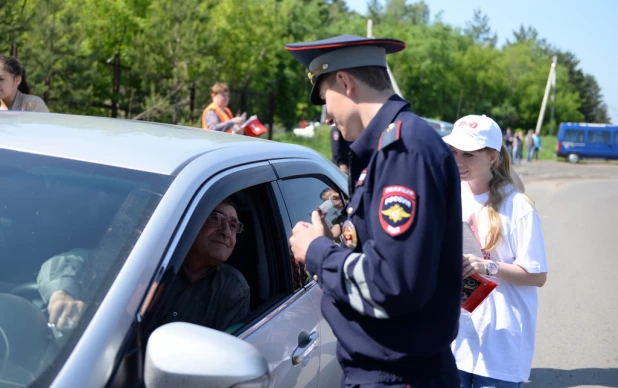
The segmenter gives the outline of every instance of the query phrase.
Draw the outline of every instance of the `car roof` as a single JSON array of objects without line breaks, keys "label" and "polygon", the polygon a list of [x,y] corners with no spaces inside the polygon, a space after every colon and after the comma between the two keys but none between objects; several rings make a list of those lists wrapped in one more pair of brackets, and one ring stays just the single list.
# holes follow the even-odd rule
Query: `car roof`
[{"label": "car roof", "polygon": [[223,150],[226,154],[235,153],[244,158],[268,159],[268,155],[275,151],[279,157],[295,157],[303,155],[307,157],[315,158],[314,152],[304,147],[243,136],[176,125],[122,119],[60,114],[16,111],[0,113],[0,148],[108,165],[169,175],[174,175],[192,160],[204,153]]},{"label": "car roof", "polygon": [[564,122],[560,124],[561,128],[565,127],[572,128],[582,128],[580,129],[588,128],[609,129],[614,128],[618,128],[618,126],[612,124],[590,123],[578,123],[568,122]]}]

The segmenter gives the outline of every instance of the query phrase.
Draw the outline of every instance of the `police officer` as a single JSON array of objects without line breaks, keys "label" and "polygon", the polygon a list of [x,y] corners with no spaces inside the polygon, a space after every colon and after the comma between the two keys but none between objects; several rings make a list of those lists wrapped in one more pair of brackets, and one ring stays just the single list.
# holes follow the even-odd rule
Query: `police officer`
[{"label": "police officer", "polygon": [[295,258],[305,264],[323,290],[322,311],[338,340],[337,356],[344,373],[342,385],[346,387],[459,387],[459,379],[450,344],[456,338],[460,312],[462,272],[462,232],[459,173],[454,158],[440,137],[427,123],[412,112],[408,103],[393,93],[386,67],[386,54],[404,50],[405,43],[391,39],[371,39],[347,35],[314,42],[289,44],[285,47],[307,69],[312,84],[311,103],[318,105],[326,104],[328,115],[332,118],[346,140],[352,141],[349,174],[350,199],[346,209],[348,217],[343,226],[343,240],[346,246],[338,246],[325,237],[325,228],[317,211],[312,213],[312,223],[300,222],[294,227],[290,243]]},{"label": "police officer", "polygon": [[344,139],[341,133],[338,128],[334,125],[332,125],[330,134],[331,144],[332,158],[332,162],[338,166],[343,173],[348,174],[348,157],[350,149],[349,146],[349,142]]}]

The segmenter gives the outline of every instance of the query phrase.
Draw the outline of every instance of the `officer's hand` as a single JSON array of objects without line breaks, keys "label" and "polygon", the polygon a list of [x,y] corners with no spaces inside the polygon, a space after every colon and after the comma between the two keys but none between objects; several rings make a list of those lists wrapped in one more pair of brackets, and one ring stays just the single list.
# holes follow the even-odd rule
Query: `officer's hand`
[{"label": "officer's hand", "polygon": [[292,231],[292,235],[290,241],[291,249],[295,259],[300,262],[304,263],[307,250],[310,244],[317,238],[325,235],[325,228],[320,214],[317,210],[312,212],[312,223],[302,222],[304,221],[298,222]]},{"label": "officer's hand", "polygon": [[48,305],[49,323],[55,325],[60,329],[71,329],[76,327],[85,310],[85,302],[75,300],[71,295],[62,290],[57,290],[52,294]]},{"label": "officer's hand", "polygon": [[471,254],[463,254],[463,279],[476,273],[484,275],[487,274],[487,262],[483,259]]},{"label": "officer's hand", "polygon": [[347,175],[349,174],[348,167],[346,164],[341,164],[340,166],[339,164],[339,169]]}]

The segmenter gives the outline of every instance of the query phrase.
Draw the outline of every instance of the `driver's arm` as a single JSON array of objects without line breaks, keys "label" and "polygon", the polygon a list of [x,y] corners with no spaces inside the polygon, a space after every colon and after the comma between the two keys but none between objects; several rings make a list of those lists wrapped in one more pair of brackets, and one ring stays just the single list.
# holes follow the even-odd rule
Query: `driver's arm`
[{"label": "driver's arm", "polygon": [[81,301],[83,290],[82,280],[89,267],[89,251],[82,249],[74,249],[68,252],[55,256],[47,260],[42,266],[37,277],[37,283],[39,291],[47,307],[49,315],[49,322],[61,328],[69,328],[74,326],[79,320],[85,309],[85,303]]},{"label": "driver's arm", "polygon": [[85,249],[73,249],[71,251],[57,255],[49,259],[42,265],[37,278],[37,283],[38,289],[45,303],[48,304],[51,296],[55,291],[62,290],[69,294],[76,299],[80,298],[82,294],[82,279],[89,266],[89,251]]}]

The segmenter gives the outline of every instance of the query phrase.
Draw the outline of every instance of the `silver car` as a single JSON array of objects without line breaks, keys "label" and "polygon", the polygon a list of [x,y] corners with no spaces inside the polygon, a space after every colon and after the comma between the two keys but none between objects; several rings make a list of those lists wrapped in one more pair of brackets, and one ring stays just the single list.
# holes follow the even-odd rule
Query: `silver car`
[{"label": "silver car", "polygon": [[422,118],[427,121],[430,126],[436,130],[441,137],[447,136],[448,135],[452,132],[453,128],[453,124],[448,122],[432,119],[426,118]]},{"label": "silver car", "polygon": [[[303,268],[294,263],[288,243],[293,225],[300,220],[309,221],[311,212],[325,203],[323,192],[330,188],[345,200],[347,196],[347,178],[330,162],[312,150],[303,147],[179,126],[92,117],[24,112],[0,113],[0,387],[50,386],[55,387],[270,387],[332,387],[341,384],[341,371],[335,356],[336,341],[320,310],[321,290]],[[216,204],[232,194],[238,203],[239,217],[246,226],[228,263],[240,270],[250,286],[251,306],[248,316],[223,332],[179,321],[163,325],[145,339],[144,330],[167,286],[177,273],[195,236]],[[77,248],[91,249],[95,259],[92,274],[81,284],[89,296],[84,315],[74,328],[61,330],[48,323],[47,312],[35,281],[43,263],[53,256]],[[327,221],[336,219],[338,206],[321,206],[328,211]]]}]

